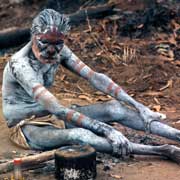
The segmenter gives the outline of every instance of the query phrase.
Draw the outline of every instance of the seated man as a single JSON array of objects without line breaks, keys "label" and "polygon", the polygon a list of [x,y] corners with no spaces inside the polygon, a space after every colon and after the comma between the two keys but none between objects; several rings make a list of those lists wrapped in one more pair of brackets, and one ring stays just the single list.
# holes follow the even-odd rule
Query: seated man
[{"label": "seated man", "polygon": [[[152,111],[147,107],[136,101],[131,97],[119,86],[104,74],[95,72],[80,60],[64,43],[65,35],[70,27],[68,18],[51,9],[46,9],[41,12],[37,16],[33,21],[31,32],[32,35],[31,40],[26,46],[12,56],[11,60],[7,64],[4,70],[2,91],[3,101],[3,111],[7,124],[10,129],[10,139],[22,147],[40,150],[46,150],[56,148],[64,145],[78,143],[86,143],[92,145],[97,151],[109,153],[122,156],[132,153],[148,154],[160,154],[159,150],[159,146],[155,147],[136,144],[131,142],[121,133],[108,124],[108,122],[117,122],[134,129],[146,131],[178,141],[180,140],[180,131],[166,125],[157,120],[165,118],[165,115]],[[74,72],[88,81],[97,89],[115,98],[115,100],[103,103],[84,106],[80,106],[64,107],[61,102],[47,89],[52,86],[57,69],[62,65]],[[64,123],[60,123],[62,119]]]}]

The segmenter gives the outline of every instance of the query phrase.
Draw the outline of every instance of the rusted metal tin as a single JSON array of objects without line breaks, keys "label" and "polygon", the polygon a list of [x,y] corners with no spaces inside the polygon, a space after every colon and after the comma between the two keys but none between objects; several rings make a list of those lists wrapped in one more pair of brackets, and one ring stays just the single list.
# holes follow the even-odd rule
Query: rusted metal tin
[{"label": "rusted metal tin", "polygon": [[96,176],[96,152],[94,148],[88,145],[75,145],[71,146],[66,146],[59,149],[55,152],[55,165],[56,169],[55,174],[57,179],[60,180],[94,180]]}]

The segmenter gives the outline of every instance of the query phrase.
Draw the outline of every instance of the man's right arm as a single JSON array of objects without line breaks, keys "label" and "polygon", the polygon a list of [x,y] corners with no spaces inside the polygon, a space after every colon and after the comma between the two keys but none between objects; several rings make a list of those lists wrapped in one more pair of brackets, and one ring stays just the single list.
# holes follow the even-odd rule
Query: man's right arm
[{"label": "man's right arm", "polygon": [[33,87],[33,94],[35,99],[49,111],[53,114],[57,116],[57,117],[75,125],[83,128],[88,129],[97,134],[105,136],[109,141],[111,144],[113,149],[113,153],[116,154],[123,156],[129,154],[131,151],[131,146],[127,138],[123,136],[123,134],[110,126],[104,123],[97,120],[92,119],[78,112],[71,109],[65,107],[60,104],[56,97],[51,94],[47,89],[40,84],[39,84]]}]

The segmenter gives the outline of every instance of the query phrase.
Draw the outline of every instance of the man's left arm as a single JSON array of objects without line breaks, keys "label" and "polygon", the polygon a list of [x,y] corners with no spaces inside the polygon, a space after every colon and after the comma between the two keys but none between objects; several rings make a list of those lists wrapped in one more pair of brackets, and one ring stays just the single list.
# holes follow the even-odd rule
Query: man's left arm
[{"label": "man's left arm", "polygon": [[149,119],[159,120],[164,118],[163,114],[154,112],[140,103],[135,100],[130,96],[117,84],[111,79],[107,76],[104,74],[95,72],[78,58],[67,46],[65,46],[63,51],[67,58],[65,58],[63,62],[66,67],[77,74],[86,79],[97,89],[115,98],[116,99],[124,102],[131,105],[137,109],[140,113],[145,121]]}]

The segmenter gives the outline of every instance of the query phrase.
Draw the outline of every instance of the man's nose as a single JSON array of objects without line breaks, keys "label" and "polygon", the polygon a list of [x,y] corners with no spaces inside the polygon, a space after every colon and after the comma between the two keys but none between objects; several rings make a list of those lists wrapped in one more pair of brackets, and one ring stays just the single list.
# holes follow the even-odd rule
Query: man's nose
[{"label": "man's nose", "polygon": [[51,44],[49,47],[48,45],[47,52],[48,54],[53,55],[55,53],[55,49]]}]

